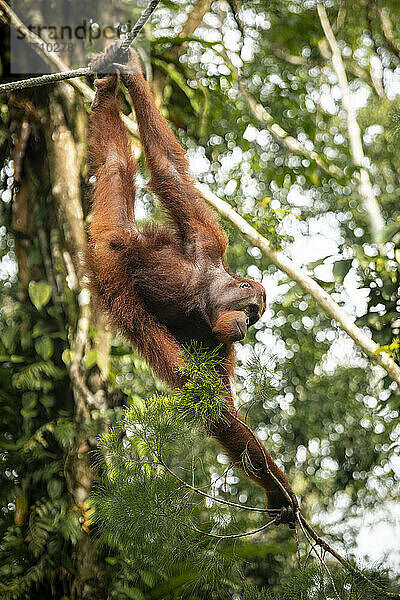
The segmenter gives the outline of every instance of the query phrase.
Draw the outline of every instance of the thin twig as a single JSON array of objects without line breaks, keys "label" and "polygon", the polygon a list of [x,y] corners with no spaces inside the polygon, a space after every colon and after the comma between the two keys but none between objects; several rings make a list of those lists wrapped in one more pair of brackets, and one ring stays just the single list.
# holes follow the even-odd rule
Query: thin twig
[{"label": "thin twig", "polygon": [[300,548],[300,544],[297,526],[297,522],[295,525],[295,534],[297,550],[297,556],[300,570],[303,570],[301,558]]},{"label": "thin twig", "polygon": [[276,518],[272,519],[268,522],[262,526],[256,529],[246,532],[237,534],[225,535],[219,535],[206,532],[200,529],[193,525],[190,525],[167,513],[163,512],[164,513],[152,513],[153,517],[157,517],[161,516],[165,518],[170,519],[178,523],[182,526],[195,532],[215,539],[222,540],[228,540],[236,539],[253,535],[259,532],[268,528],[276,522]]},{"label": "thin twig", "polygon": [[226,500],[221,498],[215,497],[202,491],[202,490],[191,485],[184,480],[178,475],[165,463],[161,457],[158,457],[158,461],[164,468],[167,472],[181,483],[186,487],[190,489],[194,492],[204,497],[216,502],[237,508],[254,512],[270,513],[271,512],[278,512],[278,509],[264,509],[243,505]]},{"label": "thin twig", "polygon": [[336,596],[338,600],[341,600],[340,596],[337,589],[332,575],[326,563],[324,554],[322,550],[320,554],[319,559],[325,570],[331,582],[332,587]]},{"label": "thin twig", "polygon": [[256,529],[251,531],[238,534],[226,535],[218,535],[209,533],[199,529],[197,527],[189,525],[181,521],[181,525],[203,535],[215,538],[219,540],[228,540],[236,539],[253,535],[259,532],[268,528],[275,523],[276,517],[262,526]]},{"label": "thin twig", "polygon": [[309,545],[310,546],[308,551],[306,557],[304,564],[304,569],[306,568],[307,564],[313,550],[313,546],[315,545],[310,538]]},{"label": "thin twig", "polygon": [[336,587],[331,574],[327,566],[322,553],[323,552],[322,547],[319,554],[316,544],[314,544],[311,538],[305,529],[300,519],[299,521],[300,527],[306,539],[310,545],[310,552],[313,550],[317,558],[321,563],[326,571],[333,587],[335,594],[339,600],[341,600],[336,588]]},{"label": "thin twig", "polygon": [[[210,483],[206,485],[195,488],[197,489],[204,489],[212,487],[210,486],[215,486],[216,483],[227,475],[228,471],[235,466],[233,462],[230,462],[228,466],[219,477],[214,480]],[[195,487],[194,484],[194,483],[191,484]]]},{"label": "thin twig", "polygon": [[[317,545],[330,554],[343,566],[370,586],[376,591],[394,600],[400,600],[400,594],[396,593],[388,592],[374,583],[357,568],[353,566],[350,562],[343,557],[336,551],[323,539],[317,534],[301,513],[298,513],[298,520],[302,528],[303,532],[307,531],[309,535],[315,541]],[[308,536],[305,533],[305,535],[308,540]]]},{"label": "thin twig", "polygon": [[317,558],[320,562],[324,568],[327,573],[332,585],[334,591],[336,596],[337,596],[338,600],[341,600],[336,587],[335,583],[327,565],[324,559],[323,552],[325,551],[321,548],[320,554],[318,551],[316,544],[314,544],[311,538],[305,529],[301,520],[299,520],[300,526],[302,530],[305,537],[310,545],[310,550],[314,552]]}]

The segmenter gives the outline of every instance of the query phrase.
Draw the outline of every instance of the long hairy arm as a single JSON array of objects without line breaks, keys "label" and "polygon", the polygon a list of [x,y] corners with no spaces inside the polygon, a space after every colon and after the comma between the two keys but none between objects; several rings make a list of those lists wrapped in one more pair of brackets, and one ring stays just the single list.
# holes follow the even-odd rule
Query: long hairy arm
[{"label": "long hairy arm", "polygon": [[172,217],[183,241],[192,238],[200,229],[203,238],[213,238],[219,247],[220,255],[224,254],[227,244],[226,235],[219,225],[211,211],[194,185],[194,181],[189,172],[188,165],[184,151],[156,106],[149,87],[142,74],[137,54],[132,51],[128,63],[115,65],[119,71],[131,97],[139,128],[141,141],[146,157],[147,164],[151,174],[150,189],[156,193]]},{"label": "long hairy arm", "polygon": [[136,228],[134,218],[136,164],[132,156],[116,98],[118,75],[111,75],[95,81],[97,90],[90,122],[89,141],[89,150],[96,181],[92,202],[92,212],[86,258],[90,274],[92,292],[100,305],[110,317],[112,321],[126,336],[159,376],[174,387],[182,382],[175,366],[182,360],[181,348],[165,327],[151,314],[134,288],[130,271],[131,258],[138,254],[144,242],[142,234]]}]

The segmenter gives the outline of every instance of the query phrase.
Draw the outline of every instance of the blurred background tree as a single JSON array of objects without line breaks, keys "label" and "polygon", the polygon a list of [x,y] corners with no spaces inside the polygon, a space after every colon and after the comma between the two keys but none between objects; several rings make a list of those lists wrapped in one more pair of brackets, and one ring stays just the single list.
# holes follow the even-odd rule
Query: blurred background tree
[{"label": "blurred background tree", "polygon": [[[400,234],[399,188],[400,38],[396,29],[400,11],[397,0],[327,1],[326,15],[345,70],[353,115],[349,115],[332,56],[336,48],[324,33],[314,0],[226,1],[199,0],[193,3],[165,1],[142,36],[142,58],[158,104],[186,149],[193,173],[247,218],[255,219],[270,241],[308,271],[380,345],[398,359]],[[87,168],[86,130],[89,105],[68,83],[7,94],[0,101],[1,194],[0,271],[2,306],[0,313],[1,503],[0,590],[3,598],[156,598],[181,597],[189,570],[161,571],[153,554],[126,563],[116,550],[96,546],[96,537],[87,535],[91,511],[87,502],[94,477],[90,451],[96,447],[96,438],[120,418],[123,404],[135,405],[164,388],[119,336],[112,335],[87,294],[82,257],[91,184]],[[380,368],[373,365],[309,296],[268,262],[257,248],[248,247],[233,225],[224,223],[230,238],[228,260],[233,270],[264,282],[270,307],[243,344],[238,344],[237,393],[250,422],[289,476],[306,512],[348,552],[386,562],[385,550],[392,555],[386,565],[396,573],[399,536],[385,546],[384,535],[370,547],[356,542],[366,510],[373,523],[385,518],[390,533],[398,516],[400,464],[399,390]],[[279,527],[241,545],[236,554],[249,582],[281,591],[280,581],[296,564],[293,535]],[[240,503],[263,506],[262,492],[231,468],[220,478],[230,463],[213,442],[199,435],[192,448],[199,457],[202,485],[213,482],[213,493]],[[85,2],[86,18],[94,24],[135,21],[139,10],[129,3]],[[71,3],[25,3],[24,14],[34,23],[63,22]],[[3,22],[0,36],[2,77],[10,79],[9,29]],[[138,218],[159,217],[159,208],[144,189],[139,195]],[[261,516],[242,514],[240,527],[252,529],[260,525]],[[269,391],[251,375],[264,369]],[[177,465],[185,463],[186,449],[178,447],[174,460]],[[87,52],[102,49],[104,38],[86,47]],[[72,66],[82,66],[85,57],[78,54],[70,60]],[[360,131],[358,154],[354,118]],[[230,579],[225,590],[237,589]],[[120,100],[129,115],[125,95]]]}]

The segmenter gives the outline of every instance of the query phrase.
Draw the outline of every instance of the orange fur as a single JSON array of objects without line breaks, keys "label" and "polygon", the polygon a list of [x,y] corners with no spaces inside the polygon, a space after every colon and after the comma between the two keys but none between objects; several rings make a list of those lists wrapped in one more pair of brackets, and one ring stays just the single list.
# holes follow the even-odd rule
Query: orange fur
[{"label": "orange fur", "polygon": [[[149,187],[160,199],[171,219],[171,228],[153,224],[140,231],[136,226],[134,215],[136,166],[131,154],[115,96],[119,77],[112,75],[96,81],[97,92],[90,124],[90,154],[97,181],[93,198],[93,211],[87,255],[93,293],[115,323],[152,367],[156,374],[172,386],[183,385],[175,367],[183,358],[183,344],[195,339],[207,349],[219,348],[224,379],[229,390],[235,362],[234,340],[243,338],[249,325],[260,317],[265,308],[265,292],[261,285],[230,273],[224,259],[227,237],[196,189],[189,173],[184,152],[157,109],[147,84],[138,68],[137,60],[132,54],[130,64],[117,66],[131,96],[151,177]],[[235,464],[242,467],[243,452],[247,452],[253,467],[248,475],[266,490],[268,507],[279,508],[297,504],[287,479],[249,428],[239,417],[229,392],[230,413],[225,414],[228,422],[217,423],[212,432]],[[291,498],[290,503],[273,478],[279,480]]]}]

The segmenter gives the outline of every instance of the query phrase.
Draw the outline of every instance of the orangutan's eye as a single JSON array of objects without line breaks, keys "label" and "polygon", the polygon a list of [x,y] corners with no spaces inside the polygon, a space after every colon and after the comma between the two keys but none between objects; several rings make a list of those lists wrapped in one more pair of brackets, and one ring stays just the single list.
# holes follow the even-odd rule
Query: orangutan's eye
[{"label": "orangutan's eye", "polygon": [[252,287],[250,283],[246,282],[241,282],[239,287],[242,288],[250,288]]}]

